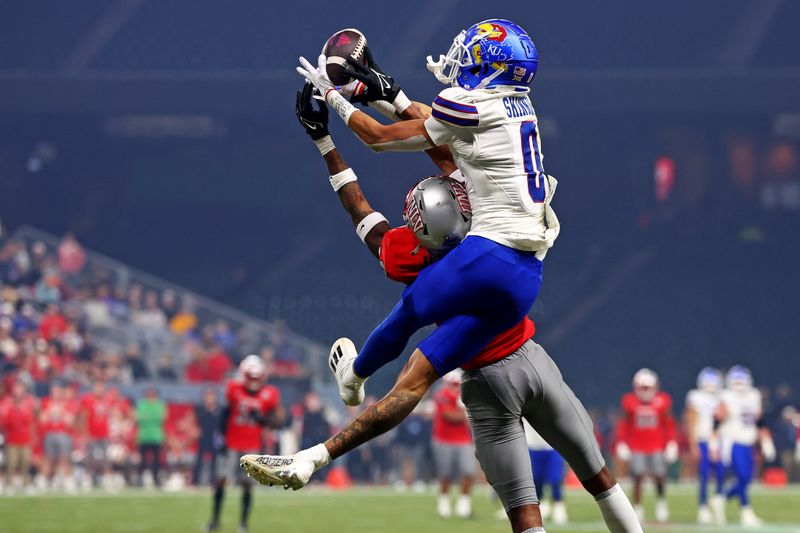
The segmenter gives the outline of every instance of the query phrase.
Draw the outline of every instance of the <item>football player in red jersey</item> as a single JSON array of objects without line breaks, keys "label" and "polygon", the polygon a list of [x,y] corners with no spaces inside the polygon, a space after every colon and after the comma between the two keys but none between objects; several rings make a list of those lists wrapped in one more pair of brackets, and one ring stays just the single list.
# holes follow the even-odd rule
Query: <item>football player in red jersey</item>
[{"label": "football player in red jersey", "polygon": [[220,416],[220,444],[218,449],[216,481],[213,496],[212,518],[205,530],[209,532],[220,530],[220,514],[225,492],[226,483],[236,482],[242,486],[242,496],[239,529],[240,533],[246,532],[252,501],[252,482],[238,467],[238,460],[241,455],[262,449],[262,433],[265,426],[275,427],[282,423],[284,416],[280,401],[280,391],[275,387],[265,383],[267,376],[267,366],[258,355],[249,355],[241,361],[237,378],[226,383],[225,405]]},{"label": "football player in red jersey", "polygon": [[110,488],[111,478],[111,466],[108,454],[110,435],[110,421],[112,411],[119,399],[116,390],[108,388],[103,376],[96,376],[92,390],[84,394],[80,399],[79,416],[79,427],[86,443],[86,464],[89,477],[88,481],[95,486],[102,485]]},{"label": "football player in red jersey", "polygon": [[[611,533],[641,533],[641,526],[627,497],[605,465],[588,414],[563,379],[559,369],[542,347],[533,342],[534,323],[526,316],[521,322],[495,338],[463,367],[462,398],[469,415],[479,461],[489,481],[503,503],[514,533],[536,533],[544,531],[533,482],[527,445],[521,419],[526,419],[566,459],[588,492],[593,495]],[[468,215],[469,203],[461,200],[463,185],[443,176],[424,179],[406,197],[406,219],[421,215],[423,224],[392,229],[384,217],[371,208],[358,184],[355,174],[336,151],[327,129],[327,108],[313,109],[308,85],[297,97],[297,117],[319,149],[328,168],[331,184],[356,228],[357,234],[382,264],[389,278],[411,284],[433,259],[447,253],[462,228],[460,221]],[[409,414],[439,377],[429,360],[417,351],[409,358],[390,393],[349,422],[326,442],[289,456],[247,455],[240,460],[244,470],[264,484],[277,484],[297,490],[305,486],[312,474],[343,454],[395,427]],[[430,154],[441,170],[460,176],[440,151]],[[403,119],[423,116],[424,110],[416,104],[396,114]],[[335,373],[340,352],[340,339],[331,351],[329,363]],[[417,204],[418,213],[411,213],[410,203]],[[368,89],[372,94],[380,94],[380,88]],[[439,235],[440,242],[430,238]]]},{"label": "football player in red jersey", "polygon": [[71,492],[74,487],[72,476],[72,467],[70,455],[73,448],[73,437],[79,409],[78,402],[71,396],[70,389],[63,383],[56,381],[51,384],[50,395],[42,400],[39,418],[40,427],[43,437],[44,459],[42,463],[42,474],[45,480],[52,485],[57,481],[61,482],[67,491]]},{"label": "football player in red jersey", "polygon": [[0,428],[5,436],[6,456],[6,477],[10,490],[20,488],[28,490],[32,488],[30,482],[30,469],[35,438],[38,401],[32,394],[28,393],[26,382],[17,377],[11,386],[11,392],[0,404]]},{"label": "football player in red jersey", "polygon": [[633,392],[626,393],[621,400],[622,418],[618,426],[616,454],[618,458],[629,463],[629,470],[634,482],[634,504],[638,515],[643,519],[644,511],[641,502],[641,485],[644,477],[651,475],[655,482],[658,498],[656,505],[656,521],[667,522],[669,515],[665,492],[667,464],[675,462],[678,457],[678,447],[676,439],[676,427],[672,412],[672,400],[668,393],[659,390],[659,380],[654,371],[645,368],[636,372],[633,381]]},{"label": "football player in red jersey", "polygon": [[433,453],[437,477],[440,483],[440,492],[437,504],[437,511],[440,517],[449,518],[452,514],[449,492],[451,483],[460,481],[461,494],[456,502],[455,513],[460,519],[472,516],[472,511],[470,495],[475,471],[475,452],[466,409],[461,399],[461,370],[454,370],[442,377],[443,384],[435,393],[433,399],[435,407],[432,434]]}]

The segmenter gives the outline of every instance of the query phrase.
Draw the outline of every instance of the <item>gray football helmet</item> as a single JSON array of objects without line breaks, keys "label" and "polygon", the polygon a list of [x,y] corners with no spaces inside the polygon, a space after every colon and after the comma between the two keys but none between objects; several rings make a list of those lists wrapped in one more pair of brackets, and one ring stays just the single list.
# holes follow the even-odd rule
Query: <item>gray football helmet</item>
[{"label": "gray football helmet", "polygon": [[463,240],[471,226],[472,213],[466,189],[460,181],[444,176],[431,176],[422,180],[408,192],[404,208],[404,219],[421,244],[435,256],[442,256]]}]

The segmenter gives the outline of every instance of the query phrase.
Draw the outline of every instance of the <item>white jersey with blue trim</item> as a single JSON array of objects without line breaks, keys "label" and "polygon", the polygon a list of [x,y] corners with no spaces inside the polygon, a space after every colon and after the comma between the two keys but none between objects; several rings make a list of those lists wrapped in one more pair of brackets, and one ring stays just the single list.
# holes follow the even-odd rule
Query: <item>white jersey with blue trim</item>
[{"label": "white jersey with blue trim", "polygon": [[541,451],[545,451],[553,449],[530,425],[527,421],[523,419],[523,423],[524,427],[527,444],[530,450]]},{"label": "white jersey with blue trim", "polygon": [[721,437],[726,443],[751,446],[755,444],[758,438],[758,429],[757,424],[762,414],[762,400],[760,391],[754,388],[741,391],[726,389],[721,394],[721,401],[727,414],[720,428]]},{"label": "white jersey with blue trim", "polygon": [[714,419],[720,403],[720,395],[701,389],[693,389],[687,394],[686,403],[687,407],[691,408],[696,414],[694,423],[694,427],[689,429],[696,440],[701,442],[708,441],[712,436],[714,425]]},{"label": "white jersey with blue trim", "polygon": [[432,103],[432,115],[424,122],[427,133],[436,145],[449,145],[458,167],[467,179],[467,188],[473,214],[470,235],[477,235],[515,249],[526,251],[542,251],[552,246],[555,236],[546,233],[548,227],[545,217],[551,195],[542,164],[541,144],[536,114],[526,91],[519,91],[512,88],[471,90],[454,87],[443,90]]}]

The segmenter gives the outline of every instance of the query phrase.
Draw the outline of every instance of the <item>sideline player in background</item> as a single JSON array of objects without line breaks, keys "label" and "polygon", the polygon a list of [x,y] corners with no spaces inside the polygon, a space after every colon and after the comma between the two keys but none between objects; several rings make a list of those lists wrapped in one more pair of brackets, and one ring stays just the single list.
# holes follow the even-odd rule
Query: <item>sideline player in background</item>
[{"label": "sideline player in background", "polygon": [[283,422],[284,413],[280,403],[280,392],[276,387],[266,384],[267,366],[258,355],[249,355],[240,362],[238,378],[227,383],[225,397],[227,402],[220,415],[222,439],[218,448],[217,469],[213,495],[212,518],[206,528],[207,532],[219,531],[220,527],[220,516],[225,493],[226,483],[239,483],[242,488],[242,495],[238,533],[246,533],[252,504],[252,489],[253,483],[238,467],[239,456],[244,453],[252,453],[262,448],[262,431],[266,426],[277,427]]},{"label": "sideline player in background", "polygon": [[36,423],[37,411],[39,406],[37,398],[28,392],[28,385],[20,376],[12,382],[10,394],[0,402],[0,430],[5,435],[6,468],[7,492],[12,493],[18,490],[32,491],[33,487],[31,483],[30,472],[33,450],[36,434]]},{"label": "sideline player in background", "polygon": [[762,417],[763,411],[761,392],[754,387],[751,373],[747,368],[737,365],[729,369],[726,375],[726,389],[722,391],[718,417],[720,425],[713,440],[718,441],[723,464],[731,470],[734,476],[734,482],[724,494],[716,496],[711,502],[717,524],[724,525],[726,520],[726,500],[736,497],[740,503],[740,521],[743,526],[754,527],[762,525],[762,520],[756,516],[751,506],[748,492],[755,466],[755,444],[759,442],[764,459],[769,462],[775,459],[776,451],[768,428],[763,425]]},{"label": "sideline player in background", "polygon": [[49,396],[42,400],[39,419],[41,431],[43,435],[43,444],[44,454],[41,473],[43,486],[55,489],[60,486],[68,492],[73,492],[75,488],[72,472],[71,454],[73,447],[73,436],[77,419],[79,407],[73,395],[72,388],[58,381],[54,381],[51,385]]},{"label": "sideline player in background", "polygon": [[[543,439],[528,423],[524,421],[526,435],[531,461],[534,482],[537,494],[540,500],[540,508],[543,519],[552,518],[554,525],[563,525],[569,522],[565,504],[563,500],[563,486],[565,474],[565,462],[558,452]],[[544,498],[546,486],[550,489],[552,505]]]},{"label": "sideline player in background", "polygon": [[460,481],[460,494],[456,502],[455,516],[466,519],[472,515],[472,509],[470,496],[475,473],[475,452],[466,409],[461,399],[461,370],[455,370],[442,377],[443,385],[434,393],[433,400],[435,408],[433,423],[433,452],[437,478],[440,484],[440,491],[437,503],[437,512],[441,518],[449,518],[453,513],[449,494],[451,483]]},{"label": "sideline player in background", "polygon": [[636,372],[633,381],[633,392],[626,393],[621,399],[622,419],[618,427],[616,453],[618,458],[628,462],[630,474],[634,482],[634,505],[640,520],[644,520],[644,508],[641,502],[643,479],[648,476],[652,477],[656,485],[657,497],[655,514],[657,522],[665,522],[670,518],[666,496],[666,486],[667,464],[676,462],[678,455],[675,423],[672,413],[672,400],[668,393],[659,390],[658,376],[651,370],[644,368]]},{"label": "sideline player in background", "polygon": [[[588,414],[564,381],[557,366],[541,347],[531,341],[534,330],[533,322],[526,315],[520,323],[497,337],[474,358],[463,366],[462,397],[470,417],[478,457],[488,480],[500,497],[514,533],[543,532],[530,465],[530,461],[521,420],[526,418],[561,451],[576,472],[584,487],[594,498],[610,531],[614,533],[640,533],[642,529],[626,495],[604,464]],[[463,234],[465,211],[463,187],[444,177],[427,178],[415,186],[406,198],[407,207],[425,197],[430,182],[438,200],[426,202],[429,208],[406,218],[422,216],[426,230],[416,233],[406,226],[391,229],[383,216],[373,210],[361,191],[355,174],[339,155],[328,133],[326,107],[315,110],[311,103],[311,88],[309,84],[298,94],[296,111],[301,124],[320,150],[329,172],[331,182],[360,237],[374,256],[379,258],[388,278],[410,285],[435,257],[421,243],[422,238],[440,246],[450,240],[443,237]],[[409,415],[439,376],[425,356],[415,352],[400,373],[394,387],[387,395],[346,424],[338,433],[325,442],[291,456],[254,455],[242,457],[242,467],[264,484],[277,484],[297,490],[305,485],[313,473],[349,451],[393,428]],[[381,94],[380,87],[368,89],[371,94]]]},{"label": "sideline player in background", "polygon": [[684,421],[692,456],[697,463],[698,481],[699,489],[698,498],[699,502],[698,523],[703,524],[711,524],[715,521],[708,504],[708,483],[712,474],[716,485],[715,494],[722,494],[725,475],[724,467],[718,458],[718,449],[710,450],[709,445],[715,426],[715,418],[719,408],[723,381],[722,373],[714,368],[706,367],[701,370],[697,379],[697,388],[692,390],[687,394]]}]

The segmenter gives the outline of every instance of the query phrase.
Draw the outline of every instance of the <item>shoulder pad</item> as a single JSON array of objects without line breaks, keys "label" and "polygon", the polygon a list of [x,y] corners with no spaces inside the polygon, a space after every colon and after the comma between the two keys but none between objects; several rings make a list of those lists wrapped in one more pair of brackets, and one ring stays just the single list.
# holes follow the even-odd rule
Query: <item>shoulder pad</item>
[{"label": "shoulder pad", "polygon": [[432,116],[440,121],[457,126],[464,127],[475,127],[479,125],[479,113],[473,97],[466,90],[456,87],[453,87],[442,90],[432,103]]}]

